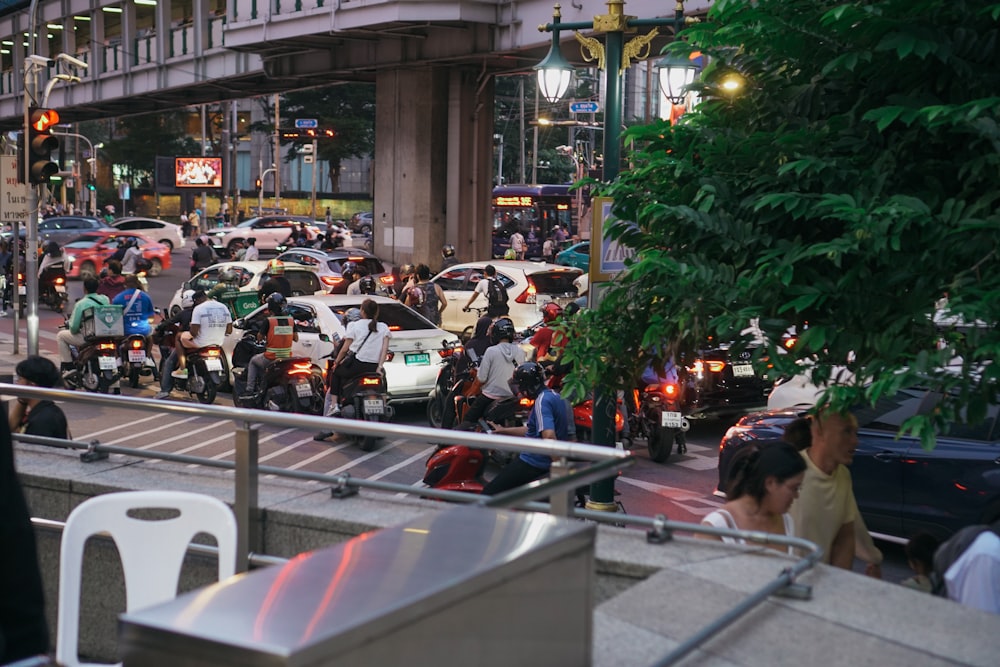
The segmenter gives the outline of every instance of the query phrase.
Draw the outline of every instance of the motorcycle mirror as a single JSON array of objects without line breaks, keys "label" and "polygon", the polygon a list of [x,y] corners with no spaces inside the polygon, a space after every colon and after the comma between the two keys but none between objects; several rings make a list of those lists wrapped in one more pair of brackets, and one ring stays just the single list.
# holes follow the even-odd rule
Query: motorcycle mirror
[{"label": "motorcycle mirror", "polygon": [[319,336],[319,340],[323,342],[332,342],[330,337],[326,334],[324,333],[320,333]]}]

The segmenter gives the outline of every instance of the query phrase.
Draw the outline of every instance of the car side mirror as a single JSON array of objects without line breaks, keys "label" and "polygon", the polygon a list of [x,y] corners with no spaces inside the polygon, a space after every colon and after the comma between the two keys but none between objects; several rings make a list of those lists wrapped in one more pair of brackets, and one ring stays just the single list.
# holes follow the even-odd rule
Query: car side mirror
[{"label": "car side mirror", "polygon": [[236,329],[244,329],[246,324],[244,319],[242,318],[237,318],[233,323],[233,327]]},{"label": "car side mirror", "polygon": [[324,333],[320,333],[318,337],[320,341],[325,342],[332,342],[332,340],[328,335]]}]

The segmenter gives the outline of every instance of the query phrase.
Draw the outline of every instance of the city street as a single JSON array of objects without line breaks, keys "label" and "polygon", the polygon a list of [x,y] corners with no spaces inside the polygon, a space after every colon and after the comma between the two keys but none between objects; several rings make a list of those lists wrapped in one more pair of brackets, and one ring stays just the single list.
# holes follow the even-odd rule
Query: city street
[{"label": "city street", "polygon": [[[716,420],[693,421],[688,436],[688,452],[684,455],[673,454],[665,465],[651,461],[642,440],[632,447],[638,463],[618,477],[617,498],[630,513],[648,516],[664,514],[673,521],[696,522],[724,502],[713,494],[717,480],[717,454],[719,441],[730,423]],[[420,486],[425,464],[434,449],[433,444],[404,438],[385,442],[368,454],[336,436],[325,442],[315,442],[310,431],[263,427],[260,439],[260,464],[329,474],[348,473],[352,476]],[[74,439],[230,461],[235,456],[232,424],[193,417],[182,418],[121,410],[97,409],[71,404],[65,406]],[[176,289],[188,276],[188,249],[173,252],[174,267],[150,281],[150,293],[158,307],[164,308]],[[56,333],[63,317],[44,307],[40,309],[40,347],[44,355],[57,360]],[[395,423],[427,426],[424,404],[397,405]],[[897,545],[880,545],[887,549],[887,580],[899,580],[909,573]],[[122,387],[125,395],[151,397],[159,389],[150,378],[143,378],[140,389]],[[78,280],[69,282],[71,304],[82,295],[82,285]],[[12,334],[13,317],[0,319],[0,333]],[[220,394],[217,404],[232,405],[228,394]],[[125,466],[137,460],[114,455]],[[194,400],[175,391],[174,400]],[[495,474],[495,469],[487,469],[487,475]],[[23,333],[21,355],[25,352]]]}]

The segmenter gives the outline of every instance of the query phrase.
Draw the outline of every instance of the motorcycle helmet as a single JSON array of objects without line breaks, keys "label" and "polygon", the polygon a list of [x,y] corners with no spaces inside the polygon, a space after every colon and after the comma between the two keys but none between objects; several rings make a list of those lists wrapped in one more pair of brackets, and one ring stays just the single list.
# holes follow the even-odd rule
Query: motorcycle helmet
[{"label": "motorcycle helmet", "polygon": [[493,324],[491,331],[491,340],[493,344],[497,344],[504,339],[512,342],[516,334],[516,329],[511,319],[503,317],[496,320]]},{"label": "motorcycle helmet", "polygon": [[446,244],[442,246],[441,254],[445,258],[455,257],[455,249],[454,245],[450,244]]},{"label": "motorcycle helmet", "polygon": [[194,298],[195,290],[190,289],[183,292],[181,298],[181,308],[192,308],[194,305]]},{"label": "motorcycle helmet", "polygon": [[554,302],[547,302],[542,310],[543,316],[543,321],[546,323],[550,323],[556,320],[563,312],[563,308],[558,304]]},{"label": "motorcycle helmet", "polygon": [[533,399],[536,398],[545,386],[545,374],[542,366],[534,362],[527,362],[517,367],[514,371],[509,384],[514,395],[522,394]]},{"label": "motorcycle helmet", "polygon": [[268,264],[267,270],[270,275],[283,275],[284,271],[284,264],[281,260],[277,259],[272,259]]},{"label": "motorcycle helmet", "polygon": [[399,272],[401,277],[407,277],[415,273],[415,267],[411,264],[407,263],[400,266]]},{"label": "motorcycle helmet", "polygon": [[352,281],[357,275],[357,265],[351,261],[347,261],[342,264],[341,271],[342,276],[347,279],[349,275]]},{"label": "motorcycle helmet", "polygon": [[374,277],[367,275],[360,279],[359,284],[359,291],[365,295],[372,295],[376,294],[376,283]]},{"label": "motorcycle helmet", "polygon": [[266,306],[272,315],[283,315],[284,313],[287,301],[285,297],[280,292],[274,292],[269,295],[266,300]]},{"label": "motorcycle helmet", "polygon": [[231,269],[227,269],[220,272],[219,276],[219,280],[224,283],[233,283],[237,281],[238,277],[237,273]]},{"label": "motorcycle helmet", "polygon": [[344,314],[344,321],[345,325],[348,323],[361,320],[362,316],[361,310],[355,307],[347,310]]}]

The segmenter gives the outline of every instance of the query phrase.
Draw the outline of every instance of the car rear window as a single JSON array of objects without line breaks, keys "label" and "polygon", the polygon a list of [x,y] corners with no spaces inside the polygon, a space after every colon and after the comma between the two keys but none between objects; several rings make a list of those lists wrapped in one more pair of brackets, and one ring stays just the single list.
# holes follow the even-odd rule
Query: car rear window
[{"label": "car rear window", "polygon": [[284,275],[289,282],[293,295],[310,295],[322,289],[320,282],[317,276],[313,272],[290,270],[286,268]]},{"label": "car rear window", "polygon": [[[379,321],[385,322],[392,331],[432,330],[437,328],[427,320],[405,305],[397,303],[379,303]],[[331,310],[343,320],[344,313],[351,308],[360,308],[360,300],[356,303],[340,304],[330,306]]]},{"label": "car rear window", "polygon": [[573,282],[581,273],[577,271],[544,271],[528,274],[534,284],[537,292],[543,294],[558,295],[565,294],[577,295],[577,289]]}]

